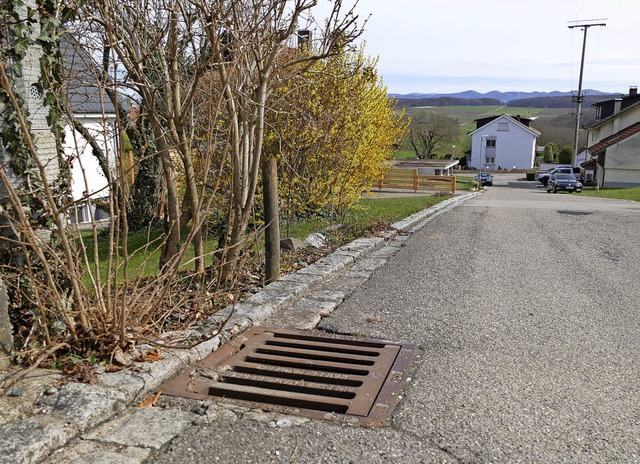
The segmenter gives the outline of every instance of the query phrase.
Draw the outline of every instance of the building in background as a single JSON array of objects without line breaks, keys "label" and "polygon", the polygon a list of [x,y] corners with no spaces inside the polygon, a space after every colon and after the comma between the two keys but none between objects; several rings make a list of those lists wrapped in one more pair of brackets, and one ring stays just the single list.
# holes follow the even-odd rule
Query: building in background
[{"label": "building in background", "polygon": [[536,153],[537,137],[541,134],[529,126],[532,120],[518,116],[500,115],[475,120],[477,129],[469,134],[472,138],[471,151],[467,161],[467,167],[476,169],[491,170],[531,169],[534,165]]},{"label": "building in background", "polygon": [[640,96],[636,87],[630,87],[629,93],[617,98],[602,101],[592,105],[596,110],[596,120],[588,128],[588,159],[582,164],[583,168],[592,172],[599,188],[612,187],[640,187]]},{"label": "building in background", "polygon": [[[64,151],[70,161],[71,169],[72,192],[74,207],[70,214],[70,222],[81,223],[104,219],[108,217],[104,207],[110,195],[109,176],[113,180],[116,175],[116,161],[119,151],[117,144],[118,139],[116,129],[116,109],[102,86],[100,86],[99,71],[87,50],[69,35],[64,35],[60,44],[63,61],[63,77],[65,84],[65,100],[68,104],[68,123],[65,128]],[[103,167],[99,161],[99,157],[103,157]]]}]

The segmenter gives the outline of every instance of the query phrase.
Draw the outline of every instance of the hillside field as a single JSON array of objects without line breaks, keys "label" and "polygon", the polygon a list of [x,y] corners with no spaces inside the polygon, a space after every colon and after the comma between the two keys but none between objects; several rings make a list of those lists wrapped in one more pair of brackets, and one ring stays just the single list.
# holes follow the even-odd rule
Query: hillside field
[{"label": "hillside field", "polygon": [[534,117],[544,119],[551,119],[564,115],[571,114],[571,110],[566,108],[551,108],[509,107],[505,105],[501,106],[463,106],[413,108],[406,111],[409,115],[414,111],[427,111],[442,114],[458,120],[461,128],[461,132],[466,134],[476,129],[474,120],[488,116],[506,114],[515,115],[519,115],[526,118]]}]

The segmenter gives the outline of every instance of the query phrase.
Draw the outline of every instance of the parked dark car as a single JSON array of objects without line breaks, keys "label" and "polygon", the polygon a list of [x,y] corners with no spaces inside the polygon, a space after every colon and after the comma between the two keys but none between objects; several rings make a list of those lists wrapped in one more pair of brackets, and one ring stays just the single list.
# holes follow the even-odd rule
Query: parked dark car
[{"label": "parked dark car", "polygon": [[550,177],[547,183],[546,189],[548,193],[552,191],[555,193],[560,190],[571,192],[581,192],[582,188],[582,183],[572,174],[561,173],[557,173]]},{"label": "parked dark car", "polygon": [[475,177],[475,179],[483,186],[487,185],[492,187],[493,183],[493,177],[491,173],[487,172],[479,172]]}]

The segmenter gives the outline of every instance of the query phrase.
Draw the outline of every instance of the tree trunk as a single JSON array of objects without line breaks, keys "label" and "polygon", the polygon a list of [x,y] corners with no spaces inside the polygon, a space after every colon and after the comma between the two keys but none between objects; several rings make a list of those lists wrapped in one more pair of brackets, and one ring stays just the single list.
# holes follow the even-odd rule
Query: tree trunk
[{"label": "tree trunk", "polygon": [[129,207],[127,213],[127,220],[130,230],[134,231],[146,229],[156,216],[159,202],[158,198],[161,185],[161,163],[159,157],[155,155],[142,158],[140,162],[138,172],[136,175],[129,199]]},{"label": "tree trunk", "polygon": [[277,171],[277,160],[274,156],[269,156],[264,158],[263,169],[263,187],[265,230],[265,283],[268,284],[278,279],[280,266],[280,245],[279,212],[279,201]]},{"label": "tree trunk", "polygon": [[[186,181],[185,203],[184,207],[189,210],[189,214],[185,216],[191,218],[191,227],[193,231],[193,241],[195,260],[195,274],[204,274],[205,270],[204,253],[204,249],[200,219],[200,206],[196,175],[192,160],[189,153],[189,147],[184,141],[181,145],[181,149]],[[187,222],[182,222],[182,226],[186,226]]]},{"label": "tree trunk", "polygon": [[152,133],[149,121],[145,116],[139,115],[134,126],[130,126],[127,130],[127,134],[132,145],[138,167],[132,187],[129,191],[129,198],[127,212],[127,220],[130,230],[135,231],[146,229],[157,215],[158,208],[162,191],[162,179],[161,162]]},{"label": "tree trunk", "polygon": [[163,271],[172,261],[178,254],[180,250],[180,210],[177,185],[170,155],[169,150],[163,137],[163,129],[157,121],[153,121],[153,128],[159,150],[159,153],[162,164],[167,193],[167,211],[165,219],[165,235],[159,263],[159,268]]},{"label": "tree trunk", "polygon": [[416,158],[417,159],[421,158],[420,157],[419,149],[418,148],[415,142],[414,143],[413,131],[414,130],[410,129],[409,134],[409,140],[415,152]]},{"label": "tree trunk", "polygon": [[229,98],[227,104],[229,115],[232,115],[232,159],[233,181],[231,205],[233,212],[230,238],[220,276],[220,282],[229,282],[237,266],[251,213],[254,203],[261,165],[262,144],[263,146],[265,104],[267,95],[266,78],[256,91],[250,111],[240,108],[233,101],[234,95],[227,89]]}]

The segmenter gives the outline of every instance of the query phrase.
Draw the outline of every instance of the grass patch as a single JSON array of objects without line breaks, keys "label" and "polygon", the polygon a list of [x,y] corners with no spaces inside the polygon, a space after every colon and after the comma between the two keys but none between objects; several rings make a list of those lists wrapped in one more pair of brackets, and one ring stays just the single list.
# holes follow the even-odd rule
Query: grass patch
[{"label": "grass patch", "polygon": [[471,191],[478,188],[479,184],[474,177],[466,176],[456,176],[456,190]]},{"label": "grass patch", "polygon": [[[146,231],[140,231],[129,234],[127,244],[127,277],[132,280],[142,277],[158,276],[159,272],[158,265],[161,253],[162,237],[162,229],[156,228]],[[106,231],[98,236],[99,271],[103,282],[107,274],[109,250],[109,239]],[[93,263],[94,245],[92,232],[84,232],[81,236],[87,251],[92,271],[96,272]],[[119,253],[119,262],[113,261],[113,266],[118,266],[118,279],[122,280],[124,276],[123,258],[124,254],[121,247]],[[217,240],[204,240],[205,253],[212,253],[216,250]],[[192,246],[186,253],[183,268],[192,267],[191,261],[195,258]],[[89,284],[89,276],[85,275],[86,284]]]},{"label": "grass patch", "polygon": [[610,198],[627,200],[636,201],[640,201],[640,188],[604,188],[606,189],[594,190],[583,190],[582,195],[588,196]]},{"label": "grass patch", "polygon": [[[283,225],[281,233],[282,237],[292,237],[303,239],[312,233],[316,232],[337,224],[347,225],[348,234],[342,237],[346,241],[368,233],[372,228],[381,223],[392,223],[438,203],[450,196],[417,195],[393,198],[363,198],[359,203],[348,209],[342,217],[312,218],[289,225]],[[128,270],[128,278],[132,280],[141,277],[157,275],[162,231],[158,228],[147,232],[130,233],[127,245],[127,251],[129,255]],[[100,234],[98,242],[98,251],[100,258],[99,272],[104,280],[107,273],[108,239],[107,234]],[[81,237],[91,261],[94,248],[92,234],[84,232]],[[208,254],[216,250],[216,240],[205,240],[205,249]],[[193,251],[191,248],[187,254],[187,262],[193,258]],[[125,278],[121,269],[118,275],[119,280]],[[184,264],[187,269],[192,264]]]},{"label": "grass patch", "polygon": [[394,155],[396,160],[410,159],[414,159],[416,158],[415,151],[413,150],[399,150],[394,153]]},{"label": "grass patch", "polygon": [[422,195],[412,196],[393,198],[363,198],[360,203],[349,211],[355,221],[367,223],[371,224],[381,222],[394,222],[404,218],[424,209],[434,205],[450,197],[448,196]]},{"label": "grass patch", "polygon": [[283,227],[282,236],[303,239],[312,233],[337,224],[348,225],[358,230],[363,231],[379,223],[392,223],[438,203],[450,196],[415,195],[417,196],[368,198],[361,199],[359,203],[347,209],[343,217],[319,218],[310,219],[291,224],[287,235],[287,225]]}]

